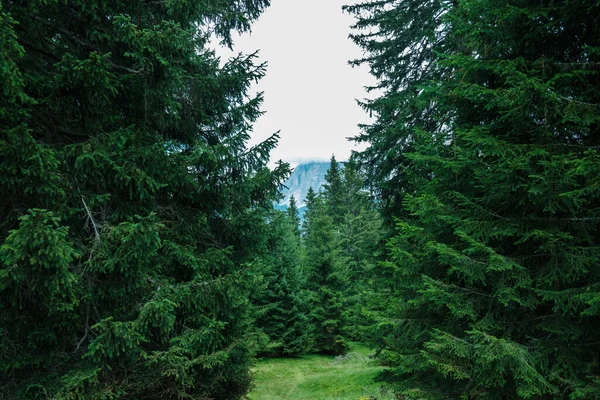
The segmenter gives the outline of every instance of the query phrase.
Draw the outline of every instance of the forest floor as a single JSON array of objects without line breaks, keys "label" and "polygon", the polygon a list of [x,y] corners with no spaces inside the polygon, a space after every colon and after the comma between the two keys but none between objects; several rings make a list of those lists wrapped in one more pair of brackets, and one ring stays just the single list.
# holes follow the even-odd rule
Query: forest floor
[{"label": "forest floor", "polygon": [[248,397],[251,400],[366,400],[372,399],[383,400],[393,399],[391,395],[387,394],[374,379],[382,370],[369,356],[369,350],[359,345],[354,344],[346,355],[340,357],[317,355],[308,355],[297,358],[273,358],[259,360],[253,371],[255,387]]}]

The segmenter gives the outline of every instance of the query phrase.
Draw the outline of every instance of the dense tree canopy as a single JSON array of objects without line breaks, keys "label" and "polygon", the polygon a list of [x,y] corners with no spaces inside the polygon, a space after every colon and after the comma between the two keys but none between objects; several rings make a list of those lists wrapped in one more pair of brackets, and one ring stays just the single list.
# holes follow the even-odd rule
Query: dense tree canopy
[{"label": "dense tree canopy", "polygon": [[315,327],[314,340],[314,349],[319,352],[327,354],[342,354],[346,347],[343,331],[345,327],[343,290],[347,282],[347,270],[342,258],[339,247],[339,235],[332,217],[328,212],[328,208],[322,196],[320,195],[313,198],[307,205],[308,210],[305,216],[306,234],[304,238],[306,249],[305,263],[308,279],[308,288],[312,291],[311,314],[312,323]]},{"label": "dense tree canopy", "polygon": [[354,159],[342,165],[332,156],[329,170],[325,176],[324,190],[317,194],[311,189],[307,194],[304,224],[305,267],[308,278],[308,287],[313,293],[312,318],[315,329],[315,350],[326,353],[340,354],[346,350],[348,338],[359,342],[364,339],[363,329],[367,323],[365,298],[367,293],[371,293],[370,279],[374,253],[381,238],[380,219],[372,199],[363,189],[365,185],[364,177]]},{"label": "dense tree canopy", "polygon": [[432,130],[445,122],[438,115],[444,108],[442,104],[435,103],[435,107],[423,104],[424,85],[442,80],[448,73],[448,68],[434,61],[440,52],[453,52],[448,35],[449,25],[443,19],[456,1],[385,0],[380,1],[366,1],[344,7],[345,11],[355,15],[357,19],[351,39],[365,51],[363,58],[351,61],[352,65],[366,64],[377,81],[376,85],[367,88],[368,92],[381,93],[377,98],[359,102],[371,116],[377,117],[371,125],[361,125],[362,131],[354,140],[368,144],[367,148],[358,154],[357,159],[368,173],[368,182],[379,198],[385,219],[390,225],[395,217],[406,216],[401,203],[405,195],[413,191],[412,183],[406,173],[417,173],[414,163],[407,156],[414,148],[415,132]]},{"label": "dense tree canopy", "polygon": [[[232,46],[232,33],[248,31],[270,0],[180,1],[5,0],[0,6],[0,350],[0,398],[107,399],[242,399],[251,385],[250,367],[254,355],[296,356],[311,351],[338,355],[347,350],[348,340],[369,340],[387,369],[382,377],[404,399],[600,399],[600,147],[600,2],[593,0],[556,1],[438,0],[367,0],[344,8],[357,18],[352,38],[365,52],[353,65],[367,64],[378,83],[370,89],[376,97],[360,103],[375,119],[354,139],[367,147],[342,165],[332,156],[322,192],[310,189],[305,200],[291,197],[287,213],[272,209],[282,181],[290,172],[286,162],[267,168],[277,134],[252,148],[247,145],[252,125],[261,114],[262,93],[251,95],[250,85],[265,75],[255,53],[220,61],[210,43]],[[297,201],[307,207],[301,225]]]},{"label": "dense tree canopy", "polygon": [[299,239],[301,235],[300,225],[301,227],[301,222],[298,208],[297,206],[295,196],[291,195],[289,200],[289,204],[287,210],[287,214],[289,222],[291,225],[294,234]]},{"label": "dense tree canopy", "polygon": [[397,221],[396,236],[388,242],[389,258],[379,269],[381,317],[372,332],[381,349],[381,357],[391,366],[387,378],[408,398],[599,398],[598,296],[600,247],[599,227],[598,144],[600,140],[600,58],[599,5],[596,1],[558,2],[511,1],[481,1],[447,2],[377,1],[346,8],[358,16],[356,40],[368,53],[364,59],[380,82],[383,95],[363,105],[378,117],[357,139],[370,145],[360,157],[386,207],[388,224]]},{"label": "dense tree canopy", "polygon": [[0,10],[0,77],[3,89],[0,112],[0,398],[239,398],[246,393],[250,380],[248,369],[253,343],[247,293],[254,279],[245,263],[260,255],[260,240],[255,233],[265,223],[260,208],[270,208],[280,182],[289,169],[282,163],[273,173],[265,166],[276,136],[253,148],[245,146],[252,123],[260,114],[261,95],[248,97],[249,84],[264,75],[264,66],[256,63],[256,55],[241,55],[221,65],[207,45],[212,34],[228,45],[232,30],[247,31],[269,0],[235,0],[223,2],[104,1],[4,1]]},{"label": "dense tree canopy", "polygon": [[333,218],[333,223],[337,225],[341,224],[343,220],[345,211],[344,208],[344,189],[342,179],[342,174],[340,166],[334,155],[331,156],[329,168],[326,173],[325,178],[325,182],[323,186],[323,194],[328,215]]},{"label": "dense tree canopy", "polygon": [[267,237],[267,248],[261,261],[262,265],[261,272],[264,280],[255,295],[257,310],[257,327],[268,336],[267,343],[260,353],[270,356],[283,356],[287,357],[301,355],[311,350],[313,339],[313,328],[309,319],[309,293],[307,289],[306,274],[301,270],[302,250],[300,238],[296,233],[299,228],[294,217],[277,210],[273,210],[269,218]]}]

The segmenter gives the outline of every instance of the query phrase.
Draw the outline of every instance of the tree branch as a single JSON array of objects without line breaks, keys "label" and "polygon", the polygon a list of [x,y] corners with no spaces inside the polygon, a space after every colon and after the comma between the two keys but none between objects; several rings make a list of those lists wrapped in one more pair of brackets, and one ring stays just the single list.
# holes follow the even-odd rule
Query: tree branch
[{"label": "tree branch", "polygon": [[[63,28],[59,27],[48,21],[38,16],[33,14],[29,14],[30,17],[39,22],[56,30],[72,40],[79,45],[89,50],[102,54],[102,51],[89,43],[82,40],[78,36],[67,30]],[[110,60],[108,60],[109,63],[114,69],[133,74],[139,74],[143,72],[144,68],[137,69],[133,69],[128,67],[117,64]],[[47,52],[43,54],[50,56]],[[56,55],[51,57],[56,58]]]},{"label": "tree branch", "polygon": [[95,234],[95,238],[98,242],[99,241],[101,240],[99,230],[90,210],[87,205],[83,196],[81,198],[86,211],[89,219],[91,221]]},{"label": "tree branch", "polygon": [[84,335],[80,340],[76,343],[74,353],[78,352],[81,346],[89,335],[90,328],[89,325],[90,304],[90,302],[88,302],[86,314],[85,328]]}]

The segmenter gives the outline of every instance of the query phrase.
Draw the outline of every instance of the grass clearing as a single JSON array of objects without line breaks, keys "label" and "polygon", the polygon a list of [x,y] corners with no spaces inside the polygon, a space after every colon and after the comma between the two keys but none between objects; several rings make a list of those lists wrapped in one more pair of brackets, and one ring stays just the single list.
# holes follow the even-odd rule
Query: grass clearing
[{"label": "grass clearing", "polygon": [[308,355],[297,358],[280,358],[259,360],[253,371],[255,388],[247,397],[251,400],[301,400],[305,399],[318,400],[348,400],[369,399],[386,400],[394,398],[382,392],[379,384],[372,381],[382,369],[369,358],[369,350],[354,344],[346,356],[341,359],[332,356]]}]

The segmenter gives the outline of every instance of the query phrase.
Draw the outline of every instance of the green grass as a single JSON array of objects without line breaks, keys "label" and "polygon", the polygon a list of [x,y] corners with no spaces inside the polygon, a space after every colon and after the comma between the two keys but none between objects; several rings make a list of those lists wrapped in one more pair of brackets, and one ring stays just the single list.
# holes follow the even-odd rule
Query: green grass
[{"label": "green grass", "polygon": [[354,400],[375,398],[379,400],[391,399],[391,396],[382,395],[379,385],[372,380],[383,369],[368,358],[368,349],[354,345],[343,361],[331,356],[311,355],[290,359],[280,358],[259,360],[253,371],[255,388],[247,397],[251,400],[300,400],[304,399],[319,400]]}]

